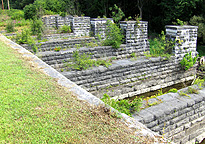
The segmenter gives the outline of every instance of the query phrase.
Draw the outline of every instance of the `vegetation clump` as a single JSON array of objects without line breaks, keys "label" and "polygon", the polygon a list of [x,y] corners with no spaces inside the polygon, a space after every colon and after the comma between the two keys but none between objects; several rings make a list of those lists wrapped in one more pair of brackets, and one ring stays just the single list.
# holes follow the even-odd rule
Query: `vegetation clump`
[{"label": "vegetation clump", "polygon": [[7,33],[15,32],[15,25],[13,21],[9,21],[6,25],[5,31],[6,29]]},{"label": "vegetation clump", "polygon": [[31,34],[33,35],[37,35],[37,39],[41,39],[43,31],[43,23],[41,19],[34,18],[31,23]]},{"label": "vegetation clump", "polygon": [[24,30],[20,33],[16,35],[15,39],[16,43],[21,44],[28,44],[32,49],[35,54],[38,50],[38,46],[37,48],[35,41],[31,36],[30,31],[27,29]]},{"label": "vegetation clump", "polygon": [[140,111],[140,107],[142,106],[142,101],[143,101],[142,97],[137,98],[137,97],[132,101],[131,102],[127,99],[119,100],[120,101],[112,99],[111,98],[111,97],[106,94],[104,94],[103,98],[101,100],[112,107],[119,111],[119,112],[124,113],[130,116],[132,115],[131,113],[135,111]]},{"label": "vegetation clump", "polygon": [[198,56],[198,55],[194,57],[192,56],[192,52],[190,52],[186,54],[185,55],[181,61],[180,63],[183,69],[186,70],[190,69],[192,67],[194,67],[192,66],[196,63]]},{"label": "vegetation clump", "polygon": [[164,56],[169,58],[172,54],[172,52],[176,42],[174,39],[174,41],[170,40],[167,39],[165,33],[164,35],[164,30],[163,32],[162,30],[161,35],[159,35],[159,38],[149,39],[150,47],[150,56],[148,54],[148,57],[153,56],[155,57],[162,56],[162,57]]},{"label": "vegetation clump", "polygon": [[124,36],[123,35],[121,32],[120,28],[114,23],[112,23],[112,22],[108,20],[106,24],[107,26],[105,33],[106,38],[105,39],[102,43],[102,45],[107,46],[112,46],[114,48],[119,48],[122,43],[122,40]]},{"label": "vegetation clump", "polygon": [[60,33],[71,33],[72,32],[71,27],[67,25],[63,25],[60,29]]},{"label": "vegetation clump", "polygon": [[66,63],[65,66],[69,67],[67,68],[72,68],[78,70],[85,70],[93,66],[105,65],[103,66],[107,67],[110,65],[111,65],[111,60],[105,61],[107,60],[97,60],[91,59],[91,55],[88,55],[84,53],[83,54],[79,54],[79,51],[77,50],[73,52],[73,59],[69,62],[71,63]]}]

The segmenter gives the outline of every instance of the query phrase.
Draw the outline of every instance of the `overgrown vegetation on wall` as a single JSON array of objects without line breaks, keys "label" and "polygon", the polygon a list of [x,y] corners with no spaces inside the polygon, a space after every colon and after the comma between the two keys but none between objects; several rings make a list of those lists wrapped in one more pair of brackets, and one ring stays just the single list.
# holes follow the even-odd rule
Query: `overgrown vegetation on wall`
[{"label": "overgrown vegetation on wall", "polygon": [[137,98],[137,97],[132,101],[127,100],[129,99],[117,100],[111,99],[111,97],[110,97],[106,94],[104,94],[103,98],[101,100],[112,107],[119,111],[119,112],[124,113],[130,116],[132,115],[131,113],[135,111],[140,111],[140,106],[141,108],[142,104],[143,99],[141,97]]},{"label": "overgrown vegetation on wall", "polygon": [[123,35],[121,32],[119,27],[114,23],[112,23],[112,22],[108,20],[107,23],[106,31],[105,32],[106,38],[102,43],[102,45],[107,46],[112,46],[114,48],[119,48],[122,43],[122,40],[124,36]]}]

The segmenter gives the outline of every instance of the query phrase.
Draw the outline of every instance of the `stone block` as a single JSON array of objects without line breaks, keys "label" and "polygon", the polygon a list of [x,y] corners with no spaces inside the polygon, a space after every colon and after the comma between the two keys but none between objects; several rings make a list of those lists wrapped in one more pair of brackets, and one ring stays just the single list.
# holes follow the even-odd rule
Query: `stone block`
[{"label": "stone block", "polygon": [[175,124],[182,120],[186,118],[186,114],[184,114],[175,118],[170,121],[170,124]]},{"label": "stone block", "polygon": [[155,120],[154,117],[154,115],[148,111],[146,110],[141,110],[138,115],[139,116],[143,118],[144,124],[147,124]]},{"label": "stone block", "polygon": [[156,120],[151,122],[145,125],[148,126],[146,127],[150,128],[154,127],[158,125],[158,121]]},{"label": "stone block", "polygon": [[179,127],[188,123],[189,123],[189,117],[186,117],[186,118],[180,121],[176,124],[177,126],[178,127]]}]

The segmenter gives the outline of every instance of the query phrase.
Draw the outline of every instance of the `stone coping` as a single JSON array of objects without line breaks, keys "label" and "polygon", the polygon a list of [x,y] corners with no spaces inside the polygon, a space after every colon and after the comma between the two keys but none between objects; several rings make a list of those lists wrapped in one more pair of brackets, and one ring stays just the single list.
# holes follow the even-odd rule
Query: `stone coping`
[{"label": "stone coping", "polygon": [[[12,48],[18,51],[18,53],[22,54],[22,57],[26,58],[35,64],[36,67],[44,73],[49,76],[57,79],[58,84],[66,88],[74,95],[79,99],[82,100],[84,100],[93,105],[99,106],[100,105],[105,105],[103,101],[93,95],[71,81],[64,76],[53,68],[44,62],[36,56],[21,46],[17,44],[9,39],[7,39],[4,35],[0,34],[0,39]],[[144,125],[133,118],[123,113],[120,113],[116,110],[110,107],[112,112],[113,111],[114,111],[118,113],[122,116],[122,120],[128,127],[136,130],[136,136],[141,136],[148,137],[154,139],[154,140],[156,144],[162,142],[160,141],[166,142],[167,140],[165,139],[160,135],[154,132],[149,129]]]},{"label": "stone coping", "polygon": [[[120,21],[120,25],[121,24],[134,23],[136,23],[138,21]],[[149,22],[147,21],[139,21],[140,23],[144,23],[147,24]]]},{"label": "stone coping", "polygon": [[165,28],[168,29],[166,28],[177,29],[197,29],[199,27],[197,26],[185,25],[181,26],[175,25],[166,25]]}]

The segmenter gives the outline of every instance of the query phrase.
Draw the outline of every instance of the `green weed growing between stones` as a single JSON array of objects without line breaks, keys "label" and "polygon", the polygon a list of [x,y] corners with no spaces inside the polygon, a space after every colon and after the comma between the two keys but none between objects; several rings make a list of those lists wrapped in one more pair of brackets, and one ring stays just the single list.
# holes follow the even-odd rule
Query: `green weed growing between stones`
[{"label": "green weed growing between stones", "polygon": [[106,24],[107,26],[107,28],[105,32],[106,38],[102,43],[102,45],[107,46],[112,46],[114,48],[119,48],[122,43],[122,40],[124,36],[123,35],[121,32],[120,28],[114,23],[112,23],[112,22],[108,20]]},{"label": "green weed growing between stones", "polygon": [[159,35],[159,38],[149,39],[150,47],[150,54],[144,54],[148,56],[146,57],[159,57],[157,56],[167,57],[169,59],[172,54],[172,51],[175,45],[176,41],[176,40],[174,41],[166,39],[166,35],[164,34],[164,30],[163,32],[162,30],[161,35]]},{"label": "green weed growing between stones", "polygon": [[67,66],[77,70],[85,70],[93,66],[105,65],[103,66],[108,67],[110,64],[111,66],[111,60],[105,61],[107,60],[97,60],[91,59],[91,55],[88,55],[84,53],[83,54],[79,54],[79,51],[77,50],[73,52],[73,59],[70,61],[71,63],[64,64]]},{"label": "green weed growing between stones", "polygon": [[111,98],[111,97],[106,94],[104,94],[103,98],[101,100],[112,107],[119,111],[119,112],[124,113],[130,116],[132,115],[131,113],[135,111],[140,111],[140,107],[142,106],[142,101],[143,101],[142,97],[137,98],[137,97],[132,101],[131,102],[127,99],[119,100],[120,101],[112,99]]},{"label": "green weed growing between stones", "polygon": [[196,63],[198,56],[198,55],[194,57],[192,57],[192,52],[190,52],[186,54],[185,55],[181,61],[180,63],[183,69],[186,70],[190,69],[192,67],[194,67],[192,66]]}]

